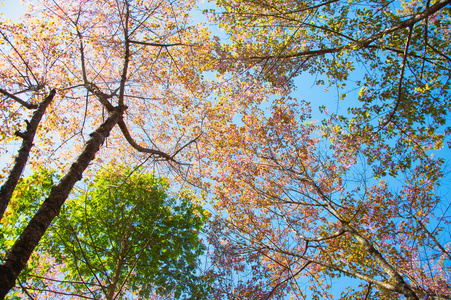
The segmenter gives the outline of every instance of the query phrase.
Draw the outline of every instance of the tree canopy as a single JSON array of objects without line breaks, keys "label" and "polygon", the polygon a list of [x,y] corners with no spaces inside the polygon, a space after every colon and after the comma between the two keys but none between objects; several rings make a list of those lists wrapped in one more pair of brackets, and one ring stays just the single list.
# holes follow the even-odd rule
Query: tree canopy
[{"label": "tree canopy", "polygon": [[[256,102],[242,108],[240,122],[225,124],[211,140],[210,172],[217,210],[222,211],[211,224],[211,243],[215,246],[214,260],[217,265],[217,298],[284,299],[288,294],[296,298],[385,299],[404,297],[408,299],[445,299],[451,296],[449,272],[449,199],[439,191],[446,169],[445,158],[437,151],[450,145],[447,117],[450,110],[449,91],[450,49],[449,38],[450,18],[449,1],[346,1],[216,1],[217,8],[209,11],[211,19],[229,34],[229,40],[216,46],[218,72],[236,81],[265,82],[282,96],[263,105]],[[320,124],[311,120],[311,103],[289,97],[299,84],[298,76],[306,73],[317,77],[316,84],[337,88],[340,105],[349,108],[344,112],[321,105],[325,117]],[[358,89],[357,102],[346,91]],[[240,95],[228,95],[237,102]]]},{"label": "tree canopy", "polygon": [[[97,172],[94,178],[85,182],[86,187],[68,200],[60,215],[44,236],[27,271],[21,278],[20,288],[15,290],[24,297],[24,290],[38,300],[43,295],[62,297],[69,295],[90,299],[121,299],[138,297],[147,299],[152,295],[171,295],[177,299],[205,299],[208,286],[203,281],[198,265],[200,256],[205,249],[199,238],[208,213],[193,202],[193,197],[185,191],[173,196],[168,196],[168,182],[151,174],[125,167],[115,167]],[[42,169],[40,172],[20,181],[7,213],[4,225],[2,235],[4,245],[16,239],[25,222],[48,194],[56,174]],[[21,212],[20,221],[13,212]]]},{"label": "tree canopy", "polygon": [[[450,138],[450,0],[402,1],[217,0],[214,8],[207,11],[211,23],[219,27],[221,37],[214,37],[204,25],[191,23],[188,15],[195,6],[194,1],[107,0],[103,1],[39,1],[20,23],[1,20],[0,85],[2,117],[1,137],[5,147],[20,139],[23,145],[11,169],[5,169],[0,204],[4,218],[19,218],[26,229],[12,229],[20,236],[9,248],[0,267],[0,296],[8,293],[50,224],[62,209],[67,212],[66,244],[71,240],[69,233],[90,218],[88,210],[78,215],[76,207],[91,200],[64,203],[85,170],[120,164],[158,169],[172,180],[211,200],[213,215],[208,224],[210,273],[202,279],[212,287],[210,299],[284,299],[290,296],[297,299],[447,299],[451,297],[449,207],[446,185]],[[39,164],[52,164],[63,174],[28,219],[20,219],[20,209],[9,202],[28,160],[35,170]],[[303,76],[312,76],[316,85],[335,90],[339,109],[313,102],[301,93]],[[113,198],[99,206],[99,220],[115,203]],[[314,106],[321,107],[322,119],[315,121],[311,116]],[[101,249],[79,250],[95,256]],[[107,295],[114,285],[103,283]],[[118,238],[128,231],[118,226]],[[110,251],[106,242],[101,248]]]}]

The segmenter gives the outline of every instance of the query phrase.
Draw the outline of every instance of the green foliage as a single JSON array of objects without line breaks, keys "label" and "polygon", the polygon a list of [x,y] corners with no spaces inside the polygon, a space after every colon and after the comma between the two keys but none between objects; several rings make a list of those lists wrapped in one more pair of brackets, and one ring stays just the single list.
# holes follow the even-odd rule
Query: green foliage
[{"label": "green foliage", "polygon": [[18,186],[5,213],[5,217],[1,220],[0,237],[0,254],[2,258],[7,250],[12,244],[12,238],[17,237],[31,218],[32,215],[36,212],[40,205],[48,195],[53,184],[58,178],[55,170],[49,170],[41,168],[29,177],[20,179]]},{"label": "green foliage", "polygon": [[[76,196],[68,200],[59,217],[48,231],[38,251],[38,255],[50,257],[57,269],[60,275],[45,274],[48,269],[38,275],[62,281],[55,288],[35,277],[32,281],[41,287],[45,286],[48,291],[69,293],[81,296],[106,299],[136,297],[148,299],[152,295],[169,295],[177,299],[204,299],[207,288],[203,287],[202,277],[197,274],[197,263],[205,248],[198,237],[208,214],[199,206],[193,203],[194,198],[189,192],[183,191],[172,197],[168,195],[169,186],[166,179],[157,177],[148,173],[132,172],[131,168],[121,167],[99,171],[94,178],[86,183],[86,190],[78,192]],[[43,170],[21,182],[15,200],[20,194],[23,203],[24,211],[23,218],[31,214],[26,208],[37,204],[48,191],[52,184],[50,180],[53,173]],[[42,184],[37,184],[37,178],[46,178]]]}]

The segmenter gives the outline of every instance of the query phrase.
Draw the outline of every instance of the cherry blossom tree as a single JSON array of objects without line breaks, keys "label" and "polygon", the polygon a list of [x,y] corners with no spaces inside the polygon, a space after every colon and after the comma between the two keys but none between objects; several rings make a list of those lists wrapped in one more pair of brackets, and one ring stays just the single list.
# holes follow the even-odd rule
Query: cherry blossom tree
[{"label": "cherry blossom tree", "polygon": [[2,258],[0,269],[0,294],[3,298],[15,284],[18,276],[25,267],[30,256],[54,218],[58,215],[69,194],[88,166],[103,163],[157,162],[162,160],[171,168],[183,167],[176,155],[189,149],[200,133],[199,127],[201,120],[192,118],[189,114],[191,107],[199,108],[198,102],[210,93],[200,74],[204,67],[203,54],[208,53],[209,33],[200,26],[190,26],[189,12],[195,3],[189,1],[41,1],[30,6],[29,13],[18,23],[2,20],[0,26],[2,63],[0,68],[2,121],[1,138],[5,147],[22,138],[23,145],[10,171],[5,167],[3,174],[11,174],[1,189],[1,215],[5,211],[28,159],[33,167],[52,164],[64,171],[64,175],[51,191],[19,237]]}]

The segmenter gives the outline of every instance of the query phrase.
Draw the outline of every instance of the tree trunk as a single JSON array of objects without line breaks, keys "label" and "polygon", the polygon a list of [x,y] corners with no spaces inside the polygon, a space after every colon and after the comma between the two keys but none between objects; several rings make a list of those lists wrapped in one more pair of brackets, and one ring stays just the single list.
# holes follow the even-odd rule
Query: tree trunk
[{"label": "tree trunk", "polygon": [[114,296],[122,269],[123,266],[125,262],[125,258],[127,253],[129,252],[128,245],[128,240],[130,233],[129,229],[128,231],[127,229],[127,233],[122,241],[120,246],[121,248],[120,256],[116,265],[113,278],[108,287],[107,292],[106,299],[109,300],[114,300]]},{"label": "tree trunk", "polygon": [[7,180],[0,189],[0,221],[7,207],[28,159],[30,151],[32,147],[35,134],[38,126],[47,107],[53,99],[55,95],[55,90],[52,90],[46,98],[39,105],[36,111],[34,112],[30,122],[27,122],[26,133],[16,132],[16,135],[23,139],[22,145],[17,156],[13,167],[9,175]]}]

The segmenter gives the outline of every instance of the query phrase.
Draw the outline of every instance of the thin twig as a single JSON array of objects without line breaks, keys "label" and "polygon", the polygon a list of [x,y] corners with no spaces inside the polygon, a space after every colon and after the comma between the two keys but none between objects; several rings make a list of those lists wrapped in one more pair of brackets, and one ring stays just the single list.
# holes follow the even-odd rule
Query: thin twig
[{"label": "thin twig", "polygon": [[182,46],[194,46],[190,44],[178,43],[167,44],[155,43],[145,42],[139,41],[129,40],[129,43],[134,44],[144,45],[147,46],[164,47]]},{"label": "thin twig", "polygon": [[402,83],[404,75],[405,67],[407,63],[407,55],[408,49],[412,34],[413,28],[413,26],[409,28],[409,34],[406,43],[404,51],[403,59],[400,77],[398,85],[398,94],[395,106],[385,122],[380,126],[377,132],[384,128],[388,123],[390,123],[400,105],[402,98],[401,100],[402,92]]}]

